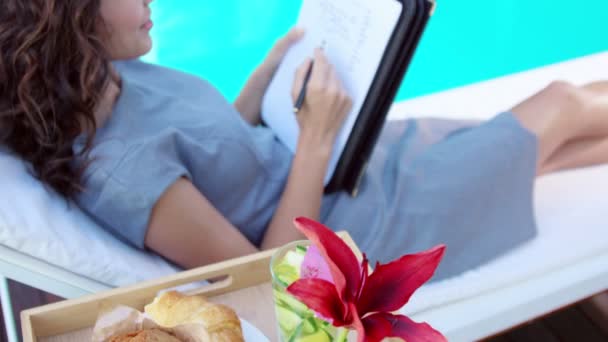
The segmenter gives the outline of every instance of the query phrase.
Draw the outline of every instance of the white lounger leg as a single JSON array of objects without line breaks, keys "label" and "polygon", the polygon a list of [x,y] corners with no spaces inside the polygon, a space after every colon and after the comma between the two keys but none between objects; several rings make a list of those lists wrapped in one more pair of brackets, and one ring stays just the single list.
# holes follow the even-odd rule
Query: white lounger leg
[{"label": "white lounger leg", "polygon": [[8,339],[8,342],[19,342],[15,319],[14,318],[12,304],[8,284],[8,280],[2,275],[0,275],[0,301],[2,305],[2,311],[4,319],[4,323]]}]

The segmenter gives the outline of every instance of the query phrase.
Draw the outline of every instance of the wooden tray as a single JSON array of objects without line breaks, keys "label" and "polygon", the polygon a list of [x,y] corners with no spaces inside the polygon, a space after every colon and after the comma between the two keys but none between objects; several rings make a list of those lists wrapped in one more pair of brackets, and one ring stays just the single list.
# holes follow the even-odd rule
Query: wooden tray
[{"label": "wooden tray", "polygon": [[[276,340],[277,335],[269,265],[274,249],[255,254],[179,273],[166,277],[123,288],[119,288],[108,291],[27,310],[21,313],[23,338],[25,342],[37,342],[90,341],[92,329],[101,307],[110,304],[125,305],[143,311],[144,306],[152,301],[161,290],[198,282],[225,277],[223,280],[188,293],[189,294],[203,294],[214,302],[228,305],[234,309],[240,317],[251,323],[259,329],[272,341]],[[345,232],[339,232],[340,236],[353,250],[358,257],[362,256],[352,238]]]}]

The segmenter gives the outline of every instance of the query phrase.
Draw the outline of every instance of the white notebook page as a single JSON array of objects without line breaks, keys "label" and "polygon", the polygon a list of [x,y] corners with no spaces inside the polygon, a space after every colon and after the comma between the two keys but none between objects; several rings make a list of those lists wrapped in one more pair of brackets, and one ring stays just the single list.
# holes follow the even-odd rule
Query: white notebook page
[{"label": "white notebook page", "polygon": [[347,91],[353,100],[353,108],[337,138],[324,184],[329,182],[360,111],[402,10],[402,3],[392,0],[303,0],[297,26],[304,28],[305,32],[303,39],[291,48],[279,68],[265,95],[262,106],[262,117],[266,124],[274,130],[280,140],[295,154],[299,129],[293,110],[294,104],[291,97],[291,93],[296,70],[308,57],[313,57],[314,49],[322,45],[328,58],[335,68]]}]

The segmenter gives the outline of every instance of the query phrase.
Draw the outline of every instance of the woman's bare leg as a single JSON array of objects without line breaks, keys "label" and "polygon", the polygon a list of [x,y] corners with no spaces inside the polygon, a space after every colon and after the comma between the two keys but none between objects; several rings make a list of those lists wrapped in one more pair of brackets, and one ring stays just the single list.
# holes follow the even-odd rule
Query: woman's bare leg
[{"label": "woman's bare leg", "polygon": [[[561,147],[557,149],[539,170],[539,175],[565,170],[608,163],[608,137],[602,129],[598,129],[598,132],[591,132],[591,135],[585,137],[577,138],[567,142]],[[600,121],[599,127],[602,127],[601,122],[608,118],[608,81],[590,83],[580,88],[586,93],[587,99],[584,104],[586,109],[596,120]]]},{"label": "woman's bare leg", "polygon": [[598,138],[589,138],[572,141],[560,148],[550,157],[539,171],[539,175],[566,170],[603,164],[608,163],[608,137],[600,137]]},{"label": "woman's bare leg", "polygon": [[[581,145],[580,141],[586,141],[590,139],[598,141],[608,137],[608,82],[599,82],[582,87],[577,87],[564,82],[555,82],[515,107],[511,110],[524,127],[536,135],[538,139],[538,169],[540,174],[549,170],[555,171],[556,164],[567,165],[585,166],[605,162],[606,160],[598,149],[604,145]],[[582,160],[572,161],[572,153],[581,152],[580,148],[591,148],[589,154]],[[564,162],[568,159],[568,163]]]}]

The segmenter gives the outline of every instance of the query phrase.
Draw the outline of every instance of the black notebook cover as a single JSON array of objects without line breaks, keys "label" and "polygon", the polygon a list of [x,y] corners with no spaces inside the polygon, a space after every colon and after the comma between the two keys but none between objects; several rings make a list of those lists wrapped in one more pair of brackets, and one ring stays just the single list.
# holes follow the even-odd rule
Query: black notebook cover
[{"label": "black notebook cover", "polygon": [[435,2],[431,0],[395,0],[403,3],[403,10],[385,52],[373,82],[331,179],[325,189],[326,193],[341,191],[346,191],[353,196],[357,194],[359,185],[364,174],[367,164],[393,102],[428,21],[434,10]]}]

